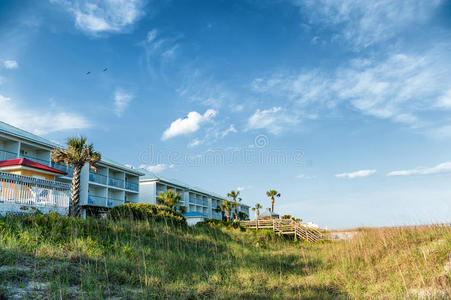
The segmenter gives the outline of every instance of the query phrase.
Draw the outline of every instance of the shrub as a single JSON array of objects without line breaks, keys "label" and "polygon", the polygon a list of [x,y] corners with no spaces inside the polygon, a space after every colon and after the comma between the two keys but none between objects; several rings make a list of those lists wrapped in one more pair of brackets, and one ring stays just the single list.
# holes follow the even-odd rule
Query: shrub
[{"label": "shrub", "polygon": [[123,219],[132,220],[151,220],[157,222],[169,222],[175,225],[187,225],[186,220],[183,215],[174,210],[173,210],[166,206],[152,204],[142,203],[126,203],[119,206],[113,207],[108,213],[108,218],[114,220],[119,220]]},{"label": "shrub", "polygon": [[245,231],[245,227],[241,226],[239,221],[237,222],[230,221],[226,221],[214,219],[205,219],[203,222],[199,222],[195,225],[197,226],[201,226],[220,227],[225,227],[237,229],[239,228],[241,231]]}]

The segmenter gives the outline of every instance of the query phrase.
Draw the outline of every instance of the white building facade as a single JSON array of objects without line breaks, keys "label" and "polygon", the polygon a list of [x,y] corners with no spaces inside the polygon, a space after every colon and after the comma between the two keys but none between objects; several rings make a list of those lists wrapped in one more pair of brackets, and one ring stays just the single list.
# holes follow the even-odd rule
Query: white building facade
[{"label": "white building facade", "polygon": [[[136,169],[132,169],[104,158],[102,160],[96,165],[97,169],[96,173],[89,169],[89,165],[85,165],[81,172],[80,185],[80,203],[84,215],[107,211],[108,209],[126,202],[139,202],[139,176],[145,175]],[[58,181],[71,183],[73,170],[65,165],[51,162],[51,153],[52,149],[64,147],[53,142],[0,121],[0,161],[18,158],[27,158],[38,163],[64,171],[68,175],[57,178]]]},{"label": "white building facade", "polygon": [[[222,214],[219,209],[220,206],[223,200],[230,200],[218,194],[210,192],[200,188],[191,186],[185,183],[177,181],[177,180],[164,178],[151,173],[148,173],[140,178],[140,187],[139,202],[156,204],[158,194],[168,190],[172,190],[182,196],[182,200],[179,206],[184,206],[187,213],[194,212],[200,213],[206,216],[206,218],[219,220],[222,218]],[[238,201],[238,213],[242,212],[249,216],[249,206]],[[233,208],[231,213],[234,213]]]},{"label": "white building facade", "polygon": [[[160,192],[171,189],[183,196],[180,205],[186,207],[186,212],[197,212],[203,214],[206,218],[221,219],[222,215],[218,210],[223,200],[230,200],[220,195],[173,180],[164,179],[153,174],[146,173],[141,170],[133,169],[107,159],[102,155],[101,161],[96,164],[97,172],[92,171],[87,164],[82,168],[80,178],[80,203],[84,217],[105,212],[109,209],[127,202],[136,203],[140,202],[147,203],[156,203],[157,196]],[[51,141],[0,121],[0,161],[21,158],[26,158],[46,166],[49,166],[67,173],[68,174],[55,180],[65,183],[71,183],[73,170],[62,164],[51,163],[51,151],[56,148],[65,147]],[[238,212],[245,212],[249,217],[249,206],[239,202]]]}]

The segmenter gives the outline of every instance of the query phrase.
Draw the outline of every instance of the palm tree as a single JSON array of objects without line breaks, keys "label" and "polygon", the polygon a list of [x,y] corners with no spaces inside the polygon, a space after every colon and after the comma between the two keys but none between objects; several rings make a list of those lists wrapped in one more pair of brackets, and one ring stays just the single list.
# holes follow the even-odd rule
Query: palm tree
[{"label": "palm tree", "polygon": [[68,167],[73,166],[74,170],[73,172],[72,185],[71,200],[69,210],[69,216],[74,217],[80,217],[80,176],[81,170],[86,163],[89,163],[91,169],[92,169],[96,172],[97,170],[95,166],[97,162],[99,162],[101,158],[101,154],[95,151],[92,144],[86,145],[87,139],[84,137],[75,137],[67,139],[67,149],[62,149],[60,148],[52,150],[51,157],[52,161],[56,163],[63,163]]},{"label": "palm tree", "polygon": [[254,206],[256,207],[251,208],[253,209],[251,210],[256,212],[256,229],[258,229],[258,222],[260,211],[260,209],[263,207],[258,203]]},{"label": "palm tree", "polygon": [[168,191],[161,192],[158,194],[157,199],[157,203],[168,206],[170,209],[174,209],[181,200],[182,196],[178,193],[176,193],[172,190],[166,190]]},{"label": "palm tree", "polygon": [[275,201],[274,197],[279,197],[281,196],[280,193],[279,193],[275,190],[270,190],[266,192],[267,196],[271,198],[271,202],[272,212],[274,212],[274,201]]},{"label": "palm tree", "polygon": [[225,212],[228,223],[230,220],[231,206],[231,202],[226,200],[224,200],[223,202],[222,200],[221,207],[222,211]]},{"label": "palm tree", "polygon": [[237,207],[238,209],[237,201],[237,197],[238,197],[240,193],[239,189],[238,191],[231,190],[227,195],[227,197],[229,197],[233,199],[233,205],[235,212],[235,220],[237,220],[238,216]]},{"label": "palm tree", "polygon": [[181,214],[185,214],[187,212],[187,208],[185,206],[181,206],[180,205],[179,210]]}]

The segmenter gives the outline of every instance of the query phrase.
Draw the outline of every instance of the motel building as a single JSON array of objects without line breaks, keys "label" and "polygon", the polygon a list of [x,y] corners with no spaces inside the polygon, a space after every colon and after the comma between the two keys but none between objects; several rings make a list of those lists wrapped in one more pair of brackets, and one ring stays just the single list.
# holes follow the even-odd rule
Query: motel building
[{"label": "motel building", "polygon": [[7,213],[19,213],[31,211],[31,207],[37,208],[42,212],[47,213],[52,210],[61,214],[67,214],[70,200],[70,185],[62,182],[57,182],[56,178],[67,175],[65,172],[24,158],[0,161],[0,215]]},{"label": "motel building", "polygon": [[[188,223],[193,223],[207,219],[221,219],[222,215],[219,208],[223,200],[232,200],[220,195],[185,183],[174,179],[170,179],[158,176],[152,173],[148,173],[140,178],[140,202],[147,203],[157,203],[157,197],[160,192],[171,190],[181,195],[182,199],[178,207],[185,206],[186,216]],[[249,206],[242,203],[238,202],[237,212],[242,212],[249,216]],[[232,214],[234,213],[234,209],[232,207]]]},{"label": "motel building", "polygon": [[[51,210],[64,213],[68,210],[73,169],[61,164],[51,162],[51,151],[56,148],[62,148],[63,146],[31,133],[0,121],[0,165],[4,165],[0,172],[0,203],[3,207],[1,213],[18,211],[25,212],[32,207],[37,207],[43,212]],[[91,171],[88,165],[83,166],[80,176],[80,204],[82,208],[83,217],[104,214],[111,208],[127,202],[136,203],[155,203],[159,192],[171,189],[182,195],[181,206],[185,206],[187,212],[196,212],[196,220],[208,218],[221,219],[221,213],[216,211],[223,200],[230,200],[220,195],[171,179],[166,179],[143,170],[133,169],[108,159],[102,155],[102,159],[96,164],[97,172]],[[239,203],[238,211],[245,212],[249,217],[249,206]],[[31,190],[26,193],[24,186]]]}]

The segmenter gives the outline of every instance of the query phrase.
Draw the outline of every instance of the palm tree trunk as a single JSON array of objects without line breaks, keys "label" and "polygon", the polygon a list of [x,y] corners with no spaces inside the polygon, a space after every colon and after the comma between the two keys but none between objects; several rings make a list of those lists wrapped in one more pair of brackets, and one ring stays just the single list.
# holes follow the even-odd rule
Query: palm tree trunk
[{"label": "palm tree trunk", "polygon": [[227,220],[229,223],[230,219],[230,211],[227,211],[226,214]]},{"label": "palm tree trunk", "polygon": [[274,212],[274,197],[271,197],[271,200],[272,212]]},{"label": "palm tree trunk", "polygon": [[257,214],[256,227],[257,231],[259,228],[259,224],[258,226],[259,218],[259,212],[257,209]]},{"label": "palm tree trunk", "polygon": [[234,199],[234,203],[235,217],[235,221],[239,220],[238,219],[237,210],[237,205],[236,198]]},{"label": "palm tree trunk", "polygon": [[72,182],[71,200],[69,210],[69,216],[74,217],[79,217],[80,213],[80,180],[81,166],[75,164],[74,168]]}]

